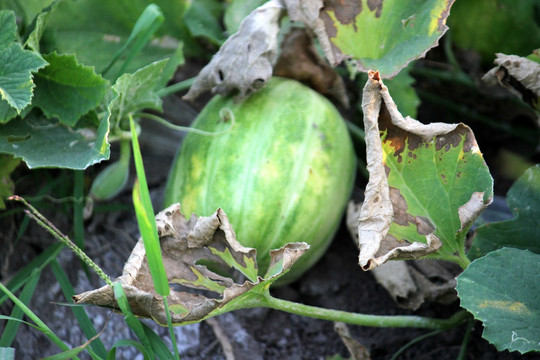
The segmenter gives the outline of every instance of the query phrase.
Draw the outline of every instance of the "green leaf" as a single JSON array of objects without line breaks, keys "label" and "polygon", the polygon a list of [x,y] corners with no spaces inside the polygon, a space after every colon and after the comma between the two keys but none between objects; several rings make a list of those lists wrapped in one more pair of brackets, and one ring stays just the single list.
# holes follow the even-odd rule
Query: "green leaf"
[{"label": "green leaf", "polygon": [[9,47],[16,39],[16,31],[17,31],[14,13],[11,11],[2,10],[0,13],[0,50]]},{"label": "green leaf", "polygon": [[192,3],[184,18],[185,23],[193,36],[203,37],[216,45],[221,45],[225,39],[221,28],[218,21],[219,18],[213,15],[211,11],[211,7],[215,1],[204,0],[200,0]]},{"label": "green leaf", "polygon": [[349,56],[355,59],[358,67],[362,72],[371,69],[378,69],[383,78],[394,76],[411,61],[424,56],[429,49],[437,45],[439,39],[447,29],[446,22],[453,0],[404,1],[400,0],[372,1],[368,0],[348,0],[325,6],[321,17],[324,23],[338,63]]},{"label": "green leaf", "polygon": [[225,11],[224,18],[224,22],[226,29],[230,35],[235,33],[239,30],[240,24],[249,13],[266,2],[266,0],[232,0],[228,5]]},{"label": "green leaf", "polygon": [[457,253],[463,253],[465,237],[472,223],[465,218],[461,219],[460,209],[470,202],[474,203],[476,195],[480,197],[478,202],[488,204],[493,195],[492,190],[493,182],[488,168],[477,145],[472,132],[469,128],[461,124],[456,127],[454,131],[434,137],[431,141],[423,141],[420,136],[409,133],[403,133],[388,124],[381,124],[384,156],[384,163],[388,173],[388,183],[395,214],[394,219],[388,234],[400,241],[406,240],[410,242],[426,242],[424,232],[435,229],[434,234],[441,240],[443,245],[437,252],[437,257],[449,260],[453,259]]},{"label": "green leaf", "polygon": [[[33,95],[32,91],[35,86],[32,80],[32,74],[48,64],[40,55],[28,50],[24,50],[19,43],[7,43],[14,39],[15,23],[15,17],[13,12],[5,11],[0,11],[0,34],[7,34],[1,36],[0,51],[0,90],[1,100],[6,100],[10,107],[15,109],[19,113],[30,104]],[[5,121],[9,120],[5,114],[4,116]]]},{"label": "green leaf", "polygon": [[490,61],[495,58],[495,53],[513,54],[526,57],[540,42],[540,23],[537,18],[540,10],[540,1],[487,0],[476,0],[474,1],[457,1],[452,8],[451,15],[448,20],[451,29],[453,42],[460,47],[468,49],[475,49],[480,53],[485,61]]},{"label": "green leaf", "polygon": [[16,109],[12,108],[6,100],[0,99],[0,124],[5,123],[6,123],[17,116],[18,114]]},{"label": "green leaf", "polygon": [[59,55],[55,53],[43,56],[50,65],[36,73],[35,82],[37,86],[34,97],[34,104],[42,109],[46,116],[50,118],[57,117],[61,122],[70,126],[74,126],[82,115],[98,106],[101,101],[104,97],[108,86],[108,82],[94,72],[93,68],[78,64],[75,55]]},{"label": "green leaf", "polygon": [[61,0],[56,0],[45,8],[38,14],[29,27],[27,31],[28,35],[25,42],[25,46],[38,53],[40,52],[40,41],[46,28],[49,18],[51,14],[56,8],[60,1]]},{"label": "green leaf", "polygon": [[509,208],[515,213],[515,218],[510,220],[486,224],[479,227],[476,232],[471,249],[467,255],[471,260],[482,256],[492,251],[505,247],[510,247],[523,249],[527,249],[536,253],[540,254],[540,228],[538,225],[538,219],[540,219],[540,163],[525,172],[513,185],[507,193],[507,201]]},{"label": "green leaf", "polygon": [[20,159],[16,159],[8,155],[4,155],[0,154],[0,210],[6,209],[5,208],[4,198],[11,196],[13,192],[15,186],[13,181],[11,178],[11,174],[16,168],[20,163]]},{"label": "green leaf", "polygon": [[29,26],[32,22],[40,13],[45,8],[51,4],[54,0],[9,0],[5,1],[0,1],[0,9],[15,10],[16,14],[22,18],[22,22],[25,26]]},{"label": "green leaf", "polygon": [[529,251],[510,248],[502,248],[474,261],[469,266],[457,279],[457,291],[461,301],[461,305],[472,313],[476,319],[481,320],[484,326],[483,337],[491,343],[500,351],[506,350],[524,353],[532,351],[540,351],[540,282],[538,277],[540,273],[540,256]]},{"label": "green leaf", "polygon": [[[132,32],[134,26],[140,16],[150,3],[146,0],[81,0],[77,1],[62,1],[50,19],[45,36],[49,44],[49,51],[56,50],[60,53],[75,53],[79,62],[95,66],[96,72],[101,73],[107,67],[114,56],[124,45]],[[163,25],[159,28],[153,41],[146,45],[140,54],[131,61],[125,72],[130,73],[155,61],[170,57],[177,50],[179,38],[187,44],[198,47],[190,38],[188,31],[182,19],[189,6],[189,2],[185,0],[172,1],[168,0],[151,1],[160,8],[165,17]],[[106,76],[109,80],[114,81],[124,61],[118,61]]]},{"label": "green leaf", "polygon": [[151,64],[137,71],[133,74],[123,74],[112,87],[116,93],[116,97],[111,101],[109,105],[111,129],[112,129],[123,121],[128,121],[128,115],[147,109],[161,110],[161,98],[155,93],[156,85],[160,82],[162,73],[168,60],[162,60]]},{"label": "green leaf", "polygon": [[23,159],[29,168],[50,167],[56,167],[76,169],[82,169],[109,158],[110,153],[109,144],[107,143],[108,127],[107,119],[102,120],[97,130],[83,128],[74,130],[54,120],[47,120],[32,113],[23,119],[19,119],[0,126],[0,153],[7,153]]},{"label": "green leaf", "polygon": [[131,148],[129,140],[121,140],[120,159],[109,165],[97,175],[92,184],[89,194],[93,199],[100,200],[107,200],[112,198],[122,191],[127,183],[129,176],[129,169],[131,153]]},{"label": "green leaf", "polygon": [[409,73],[412,63],[408,67],[399,72],[399,74],[392,78],[385,81],[386,84],[400,112],[405,116],[416,118],[417,112],[417,108],[420,104],[420,100],[413,86],[412,86],[415,80]]}]

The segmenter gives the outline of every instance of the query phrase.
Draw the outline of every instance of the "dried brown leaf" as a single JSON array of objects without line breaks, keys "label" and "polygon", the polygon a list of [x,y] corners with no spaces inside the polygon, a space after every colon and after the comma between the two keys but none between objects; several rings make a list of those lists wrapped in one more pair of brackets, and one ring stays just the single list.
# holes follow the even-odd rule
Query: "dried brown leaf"
[{"label": "dried brown leaf", "polygon": [[334,324],[334,328],[337,334],[338,334],[345,345],[351,356],[350,360],[372,360],[369,352],[365,346],[361,344],[352,337],[348,328],[345,323],[338,322]]},{"label": "dried brown leaf", "polygon": [[238,32],[229,37],[212,59],[201,71],[189,91],[183,98],[187,100],[193,100],[199,95],[207,91],[224,95],[233,93],[237,93],[240,98],[244,97],[262,88],[270,78],[272,74],[272,68],[277,56],[277,37],[279,30],[279,20],[285,10],[281,0],[271,0],[252,11],[242,22]]},{"label": "dried brown leaf", "polygon": [[[270,283],[289,269],[308,247],[305,243],[288,244],[282,248],[271,252],[272,262],[282,264],[273,276],[263,279],[257,276],[256,250],[242,246],[236,239],[234,232],[225,213],[220,208],[210,217],[197,217],[193,214],[188,221],[181,212],[179,204],[174,204],[156,215],[156,220],[164,264],[170,284],[178,284],[184,286],[186,291],[173,285],[168,299],[173,324],[196,322],[232,309],[226,309],[227,305],[257,286],[266,282]],[[148,265],[142,239],[139,239],[124,267],[123,274],[117,279],[122,285],[134,314],[141,317],[151,318],[160,324],[166,324],[167,320],[162,299],[155,291]],[[90,304],[119,310],[111,286],[104,287],[73,296],[75,304]],[[231,265],[251,279],[236,284],[232,277],[221,275],[212,270],[230,270]],[[213,298],[187,291],[189,289],[208,290],[217,294]]]},{"label": "dried brown leaf", "polygon": [[528,103],[535,108],[539,106],[540,88],[540,64],[532,60],[514,55],[508,55],[497,53],[494,61],[497,66],[484,75],[482,80],[489,84],[493,85],[497,83],[513,92],[518,96],[522,97],[524,101]]},{"label": "dried brown leaf", "polygon": [[308,85],[320,93],[327,96],[331,96],[340,102],[343,106],[348,107],[349,102],[346,93],[345,85],[342,79],[326,61],[320,57],[314,46],[312,38],[305,29],[299,28],[293,28],[287,35],[283,41],[280,55],[274,69],[274,75],[282,77],[291,78],[299,81]]}]

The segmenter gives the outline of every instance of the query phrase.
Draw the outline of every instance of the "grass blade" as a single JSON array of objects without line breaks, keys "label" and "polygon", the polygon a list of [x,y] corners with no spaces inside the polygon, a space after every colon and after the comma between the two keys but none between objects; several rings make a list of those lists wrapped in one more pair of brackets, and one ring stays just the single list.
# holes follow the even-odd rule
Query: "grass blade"
[{"label": "grass blade", "polygon": [[24,314],[28,317],[37,325],[38,329],[44,333],[47,337],[63,351],[67,351],[70,350],[68,346],[55,334],[50,329],[44,322],[23,303],[8,289],[0,282],[0,290],[4,292],[13,302],[23,310]]},{"label": "grass blade", "polygon": [[[19,271],[17,273],[8,283],[6,287],[12,292],[16,291],[27,282],[31,275],[34,270],[40,271],[52,261],[64,247],[64,244],[60,243],[56,243],[50,246]],[[6,300],[8,299],[8,295],[4,295],[0,297],[0,305]]]},{"label": "grass blade", "polygon": [[153,349],[156,355],[159,359],[166,360],[172,360],[175,358],[167,346],[163,341],[161,337],[156,334],[149,326],[144,323],[142,323],[146,336],[148,337],[151,343]]},{"label": "grass blade", "polygon": [[136,22],[129,37],[124,45],[114,54],[112,59],[107,68],[102,71],[102,75],[105,75],[126,52],[131,47],[123,64],[117,74],[116,78],[123,74],[130,63],[150,40],[156,31],[164,21],[164,17],[159,7],[154,4],[150,4],[145,9]]},{"label": "grass blade", "polygon": [[164,297],[168,296],[170,291],[167,277],[162,258],[161,251],[154,214],[144,170],[144,167],[134,123],[132,117],[130,119],[133,153],[137,174],[137,178],[133,190],[133,200],[137,219],[139,227],[144,244],[148,263],[156,292]]},{"label": "grass blade", "polygon": [[139,343],[133,340],[125,339],[120,339],[114,343],[107,357],[108,360],[112,360],[116,359],[116,348],[122,346],[129,346],[134,347],[140,351],[143,356],[144,360],[150,360],[149,354],[147,352],[143,346]]},{"label": "grass blade", "polygon": [[115,282],[113,286],[116,300],[121,310],[125,317],[126,322],[130,328],[136,335],[150,358],[153,359],[155,358],[151,342],[147,336],[142,324],[134,315],[132,312],[125,293],[122,286],[119,282]]},{"label": "grass blade", "polygon": [[[31,300],[40,277],[41,272],[35,269],[31,274],[29,278],[19,296],[19,300],[24,304],[27,305]],[[4,328],[2,335],[0,339],[0,347],[10,347],[15,339],[20,323],[19,321],[9,320]],[[18,307],[14,307],[10,316],[15,319],[22,319],[23,315],[22,309]]]},{"label": "grass blade", "polygon": [[[83,307],[70,307],[74,315],[77,320],[82,331],[89,341],[98,334]],[[75,293],[75,292],[67,276],[56,259],[51,262],[51,268],[67,300],[69,301]],[[105,358],[107,355],[107,351],[101,340],[98,338],[91,342],[90,346],[100,358]]]}]

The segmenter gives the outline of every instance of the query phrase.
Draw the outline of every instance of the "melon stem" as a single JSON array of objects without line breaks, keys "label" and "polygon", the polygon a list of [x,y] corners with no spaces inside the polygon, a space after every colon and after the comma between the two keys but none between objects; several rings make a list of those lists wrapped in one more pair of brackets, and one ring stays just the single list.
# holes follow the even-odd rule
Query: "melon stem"
[{"label": "melon stem", "polygon": [[354,325],[374,327],[395,328],[420,328],[438,330],[447,330],[458,326],[470,318],[470,313],[464,310],[459,311],[449,318],[445,319],[439,319],[410,315],[381,315],[363,314],[317,307],[276,298],[267,293],[265,306],[273,309],[287,312],[302,316],[337,322],[341,322]]}]

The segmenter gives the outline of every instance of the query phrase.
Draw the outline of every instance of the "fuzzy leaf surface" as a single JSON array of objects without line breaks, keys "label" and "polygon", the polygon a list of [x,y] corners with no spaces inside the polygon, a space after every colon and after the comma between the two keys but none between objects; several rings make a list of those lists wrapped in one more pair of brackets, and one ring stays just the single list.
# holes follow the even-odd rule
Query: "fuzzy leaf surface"
[{"label": "fuzzy leaf surface", "polygon": [[523,353],[540,350],[540,255],[529,251],[511,248],[502,248],[472,262],[458,278],[457,291],[461,301],[461,305],[473,314],[475,318],[482,321],[484,326],[483,337],[495,346],[499,351],[508,350]]},{"label": "fuzzy leaf surface", "polygon": [[476,231],[472,246],[467,255],[471,260],[482,256],[492,251],[505,247],[510,247],[523,249],[527,249],[535,253],[540,254],[540,228],[538,225],[538,219],[540,219],[540,165],[536,165],[525,172],[513,185],[507,193],[507,201],[509,208],[516,214],[514,219],[482,225]]},{"label": "fuzzy leaf surface", "polygon": [[[235,234],[225,213],[219,208],[211,217],[197,217],[193,214],[188,221],[181,212],[179,204],[173,204],[155,216],[166,271],[171,290],[168,300],[173,324],[178,325],[196,322],[215,315],[249,306],[264,305],[266,294],[270,285],[289,270],[294,263],[309,247],[306,243],[293,243],[271,253],[272,258],[268,272],[264,279],[257,276],[256,250],[244,247],[236,240]],[[123,274],[118,280],[122,285],[134,314],[141,317],[151,318],[161,325],[166,325],[166,316],[162,299],[155,291],[148,265],[142,239],[136,245],[124,267]],[[76,304],[91,304],[119,310],[118,305],[114,299],[112,287],[106,286],[73,297]],[[218,295],[210,297],[187,291],[191,289],[207,290]],[[232,269],[236,275],[225,276]],[[233,278],[247,279],[236,282]]]},{"label": "fuzzy leaf surface", "polygon": [[463,254],[465,235],[475,219],[492,201],[492,179],[471,130],[463,124],[432,123],[425,125],[409,117],[401,116],[387,89],[376,72],[370,72],[364,91],[363,104],[369,179],[359,217],[359,228],[360,265],[367,271],[391,259],[411,259],[428,255],[447,260],[455,260],[456,253]]},{"label": "fuzzy leaf surface", "polygon": [[49,65],[36,74],[35,82],[37,86],[35,91],[34,104],[42,109],[46,116],[50,118],[57,117],[61,122],[70,126],[74,126],[81,116],[99,105],[105,94],[108,87],[108,81],[95,73],[93,68],[78,64],[75,55],[59,55],[56,53],[52,53],[44,56]]}]

